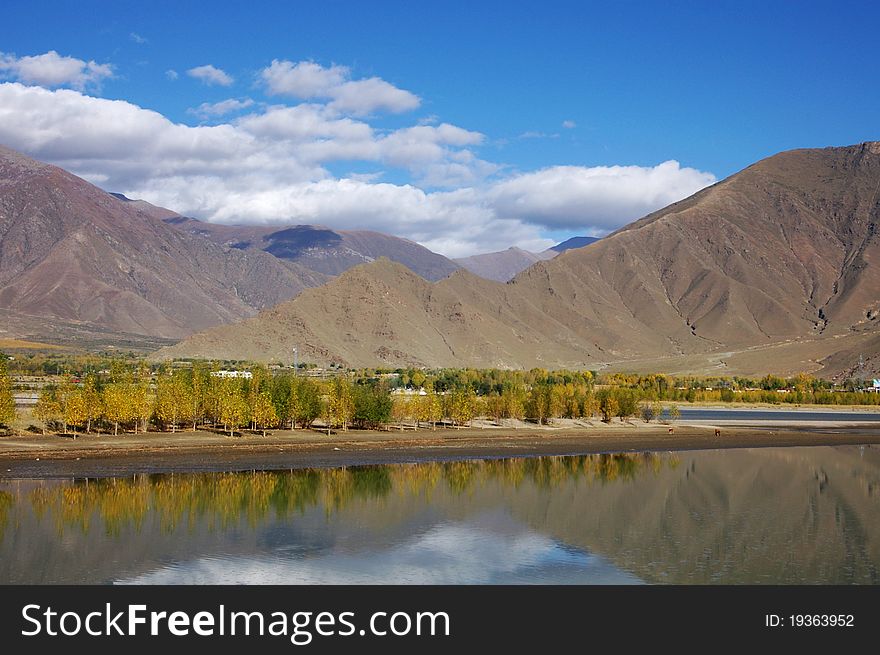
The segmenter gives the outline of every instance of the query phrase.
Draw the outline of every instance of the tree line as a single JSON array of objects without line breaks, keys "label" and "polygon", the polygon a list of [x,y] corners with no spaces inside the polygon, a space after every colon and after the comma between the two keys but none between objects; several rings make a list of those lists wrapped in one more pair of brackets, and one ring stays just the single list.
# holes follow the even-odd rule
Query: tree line
[{"label": "tree line", "polygon": [[397,380],[375,375],[340,374],[326,381],[287,373],[274,374],[261,365],[249,368],[250,377],[225,377],[205,364],[198,363],[189,368],[161,369],[154,375],[146,365],[134,369],[118,364],[102,374],[90,373],[78,381],[70,377],[60,384],[44,386],[32,413],[46,431],[77,432],[144,432],[150,429],[172,432],[210,427],[232,435],[242,427],[265,434],[267,430],[321,427],[327,430],[356,428],[367,429],[470,425],[475,418],[526,420],[542,425],[559,418],[625,419],[638,415],[645,420],[659,419],[664,408],[640,405],[641,395],[629,389],[594,389],[588,376],[547,376],[531,383],[509,379],[483,394],[460,380],[415,376],[405,388]]},{"label": "tree line", "polygon": [[[126,432],[195,430],[205,426],[232,434],[243,427],[256,431],[320,427],[327,430],[401,428],[444,425],[463,426],[478,418],[500,421],[530,421],[542,425],[559,418],[578,419],[625,420],[636,416],[646,421],[678,418],[677,402],[714,401],[877,404],[880,393],[830,391],[828,383],[803,374],[788,379],[769,375],[761,379],[673,377],[665,375],[603,374],[587,371],[468,369],[384,369],[336,370],[326,379],[295,374],[289,369],[272,370],[260,365],[249,367],[250,378],[219,376],[217,363],[195,362],[184,368],[148,364],[135,360],[103,360],[91,358],[83,375],[52,376],[56,383],[43,387],[33,413],[45,431],[82,432]],[[6,358],[0,356],[0,425],[10,426],[15,419],[15,406]]]}]

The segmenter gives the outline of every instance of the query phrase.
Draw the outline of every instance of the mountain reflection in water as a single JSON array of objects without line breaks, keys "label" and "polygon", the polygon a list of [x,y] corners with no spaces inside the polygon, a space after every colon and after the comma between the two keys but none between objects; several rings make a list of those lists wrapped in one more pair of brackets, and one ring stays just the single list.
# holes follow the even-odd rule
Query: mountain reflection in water
[{"label": "mountain reflection in water", "polygon": [[880,583],[880,449],[868,447],[769,449],[554,457],[242,473],[153,475],[93,480],[0,482],[0,582],[7,583],[457,583]]}]

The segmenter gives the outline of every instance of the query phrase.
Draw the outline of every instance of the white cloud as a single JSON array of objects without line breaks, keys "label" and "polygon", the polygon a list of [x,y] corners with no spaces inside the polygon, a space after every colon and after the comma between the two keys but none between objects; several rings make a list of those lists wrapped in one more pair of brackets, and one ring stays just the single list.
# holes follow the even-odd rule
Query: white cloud
[{"label": "white cloud", "polygon": [[187,74],[192,77],[201,81],[207,85],[212,85],[229,86],[235,81],[232,77],[224,71],[212,65],[208,64],[186,70]]},{"label": "white cloud", "polygon": [[[449,124],[418,125],[390,131],[378,130],[364,120],[342,115],[325,105],[306,103],[294,106],[242,107],[248,99],[231,101],[251,112],[221,124],[192,126],[174,123],[162,115],[124,101],[97,98],[67,89],[51,90],[12,82],[0,84],[0,142],[44,161],[55,163],[105,188],[213,222],[318,223],[342,229],[373,229],[412,239],[452,258],[515,246],[539,251],[553,244],[541,234],[551,228],[599,235],[692,193],[715,180],[712,175],[668,161],[657,166],[559,167],[517,174],[505,173],[500,165],[480,159],[474,151],[485,141],[484,135]],[[372,174],[338,178],[330,171],[337,162],[348,167],[351,161],[406,171],[412,183],[391,183],[392,176]],[[220,112],[233,106],[224,101],[205,110]]]},{"label": "white cloud", "polygon": [[572,129],[576,127],[576,122],[572,120],[564,120],[561,124],[563,128],[568,129]]},{"label": "white cloud", "polygon": [[170,70],[166,70],[165,74],[168,79],[173,81],[178,79],[179,75],[176,70],[172,69],[168,69]]},{"label": "white cloud", "polygon": [[488,198],[499,215],[541,225],[551,229],[587,229],[610,231],[628,222],[690,195],[716,181],[714,175],[691,168],[681,167],[677,161],[667,161],[652,167],[626,166],[603,166],[593,167],[559,166],[517,176],[494,185],[488,192]]},{"label": "white cloud", "polygon": [[537,131],[527,131],[522,133],[517,137],[520,139],[542,139],[547,138],[554,139],[559,137],[559,133],[548,133]]},{"label": "white cloud", "polygon": [[144,44],[148,43],[148,39],[132,31],[129,36],[130,40],[138,44]]},{"label": "white cloud", "polygon": [[261,71],[260,75],[269,94],[290,96],[303,100],[321,99],[330,101],[328,107],[338,112],[356,115],[363,115],[378,111],[398,113],[415,109],[420,105],[420,99],[415,94],[397,87],[377,77],[352,81],[349,67],[334,65],[326,67],[311,61],[292,62],[285,60],[273,60],[270,65]]},{"label": "white cloud", "polygon": [[102,81],[113,76],[113,67],[109,64],[99,64],[92,60],[86,61],[67,56],[62,56],[53,50],[44,54],[33,56],[16,57],[14,54],[0,53],[0,78],[14,79],[29,84],[35,84],[47,87],[58,87],[67,86],[79,90],[99,87]]},{"label": "white cloud", "polygon": [[241,111],[254,105],[254,101],[250,98],[246,98],[238,99],[233,98],[213,103],[203,103],[196,108],[187,109],[187,112],[203,119],[214,118]]}]

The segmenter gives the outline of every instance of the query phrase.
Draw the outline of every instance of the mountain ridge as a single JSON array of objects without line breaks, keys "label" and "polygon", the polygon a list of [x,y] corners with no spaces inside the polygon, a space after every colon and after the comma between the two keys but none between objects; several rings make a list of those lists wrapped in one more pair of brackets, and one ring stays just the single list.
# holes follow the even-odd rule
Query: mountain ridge
[{"label": "mountain ridge", "polygon": [[[414,334],[436,332],[442,337],[454,337],[446,353],[394,332],[380,353],[370,334],[388,320],[358,309],[358,286],[343,276],[308,295],[310,316],[306,317],[305,300],[296,299],[272,311],[295,314],[309,329],[315,358],[331,356],[350,366],[405,364],[526,367],[537,366],[603,366],[610,362],[641,358],[664,358],[714,354],[789,341],[846,337],[856,330],[876,330],[880,296],[879,252],[875,234],[880,183],[880,147],[863,145],[791,151],[769,157],[695,195],[649,215],[584,248],[569,250],[552,259],[535,263],[507,283],[489,287],[459,273],[420,290],[403,284],[399,304],[409,303],[410,313],[396,312]],[[157,352],[159,358],[198,350],[202,355],[228,357],[236,353],[236,338],[224,339],[222,329]],[[348,308],[346,320],[359,327],[360,334],[326,328],[339,319],[339,311],[319,299],[331,297]],[[391,276],[385,264],[358,268],[363,285]],[[472,331],[474,348],[455,348],[462,322]],[[439,307],[418,301],[426,295],[445,300]],[[248,358],[261,359],[259,346],[248,349]],[[290,339],[298,339],[296,326],[291,326]],[[248,324],[255,330],[262,318],[258,317]],[[272,349],[267,335],[262,353]]]}]

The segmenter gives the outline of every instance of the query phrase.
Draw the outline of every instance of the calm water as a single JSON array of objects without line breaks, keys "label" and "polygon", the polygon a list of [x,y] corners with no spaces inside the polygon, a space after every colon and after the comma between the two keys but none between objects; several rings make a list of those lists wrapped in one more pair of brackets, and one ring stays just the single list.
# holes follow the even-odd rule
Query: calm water
[{"label": "calm water", "polygon": [[789,423],[793,421],[851,422],[866,423],[880,423],[880,412],[813,411],[809,410],[761,410],[705,408],[694,409],[690,408],[681,408],[681,419],[687,421],[726,421],[730,420]]},{"label": "calm water", "polygon": [[824,447],[611,455],[396,465],[282,472],[177,474],[74,481],[0,481],[0,583],[799,583],[880,583],[880,447]]}]

